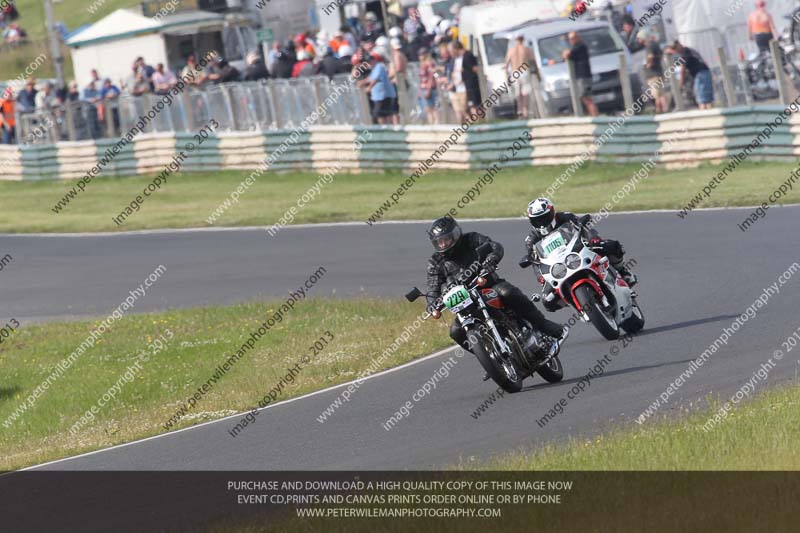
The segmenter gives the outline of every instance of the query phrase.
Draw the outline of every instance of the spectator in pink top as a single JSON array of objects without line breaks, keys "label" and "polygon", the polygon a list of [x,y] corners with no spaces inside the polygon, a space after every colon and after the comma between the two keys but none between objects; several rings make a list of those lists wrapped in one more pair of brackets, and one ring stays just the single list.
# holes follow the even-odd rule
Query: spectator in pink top
[{"label": "spectator in pink top", "polygon": [[177,83],[177,79],[174,73],[164,67],[163,63],[159,63],[152,77],[152,81],[155,89],[155,93],[161,95],[167,94]]}]

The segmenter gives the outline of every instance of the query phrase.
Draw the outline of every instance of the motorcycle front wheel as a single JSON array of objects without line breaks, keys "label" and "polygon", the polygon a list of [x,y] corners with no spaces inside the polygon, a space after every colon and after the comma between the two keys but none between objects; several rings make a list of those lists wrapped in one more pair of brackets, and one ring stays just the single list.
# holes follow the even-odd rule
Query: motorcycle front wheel
[{"label": "motorcycle front wheel", "polygon": [[620,334],[619,327],[613,316],[604,310],[600,300],[594,290],[589,285],[582,285],[575,290],[575,295],[580,303],[582,308],[588,315],[592,323],[601,335],[608,340],[615,340],[619,338]]},{"label": "motorcycle front wheel", "polygon": [[481,365],[491,378],[505,391],[511,393],[519,392],[521,390],[523,378],[510,362],[504,360],[495,346],[494,342],[487,333],[486,337],[476,330],[470,330],[467,335],[468,341],[472,352],[476,357]]}]

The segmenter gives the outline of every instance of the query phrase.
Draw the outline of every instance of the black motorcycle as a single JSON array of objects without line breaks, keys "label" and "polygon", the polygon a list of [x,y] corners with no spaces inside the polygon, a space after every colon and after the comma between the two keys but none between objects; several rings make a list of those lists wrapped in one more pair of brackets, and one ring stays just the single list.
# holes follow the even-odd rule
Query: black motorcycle
[{"label": "black motorcycle", "polygon": [[[533,328],[529,322],[519,317],[507,307],[494,289],[486,287],[488,272],[482,269],[461,283],[454,283],[448,287],[442,299],[437,302],[434,312],[424,317],[438,319],[445,308],[454,313],[466,333],[470,349],[490,377],[508,393],[521,391],[523,379],[537,373],[548,382],[554,383],[563,380],[563,368],[558,357],[559,348],[554,340]],[[405,297],[411,302],[426,295],[415,287]],[[482,261],[492,248],[484,244],[477,249]]]}]

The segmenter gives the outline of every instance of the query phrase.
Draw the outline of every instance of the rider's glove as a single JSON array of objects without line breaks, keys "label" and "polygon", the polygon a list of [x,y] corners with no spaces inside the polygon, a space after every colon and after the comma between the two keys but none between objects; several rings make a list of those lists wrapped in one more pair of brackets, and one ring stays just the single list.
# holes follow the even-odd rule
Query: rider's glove
[{"label": "rider's glove", "polygon": [[492,273],[496,270],[498,266],[499,260],[496,256],[491,255],[484,261],[483,267],[488,273]]}]

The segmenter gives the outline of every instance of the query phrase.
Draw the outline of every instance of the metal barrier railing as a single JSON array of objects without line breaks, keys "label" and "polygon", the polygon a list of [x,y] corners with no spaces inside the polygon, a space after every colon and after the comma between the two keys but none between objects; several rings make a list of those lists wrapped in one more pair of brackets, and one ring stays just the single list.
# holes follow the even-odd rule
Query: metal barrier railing
[{"label": "metal barrier railing", "polygon": [[[209,86],[203,89],[188,88],[152,117],[146,120],[141,132],[191,132],[200,129],[213,118],[218,122],[220,131],[261,131],[317,125],[358,125],[371,124],[370,105],[367,94],[357,86],[348,74],[340,74],[331,80],[323,76],[294,79],[274,79],[256,82],[240,82]],[[125,136],[155,108],[162,96],[148,94],[140,96],[123,95],[115,99],[94,103],[73,101],[55,109],[19,114],[17,118],[17,136],[19,143],[40,144],[68,140],[74,141]],[[752,101],[751,92],[743,67],[722,44],[727,56],[727,81],[720,67],[712,67],[716,106],[741,105]],[[419,65],[411,62],[405,74],[398,76],[401,124],[424,124],[428,118],[419,105]],[[455,116],[446,87],[437,86],[437,111],[439,124],[453,123]],[[543,94],[534,79],[529,100],[532,116],[551,116],[555,111],[545,108]],[[683,108],[693,108],[691,95],[687,93]],[[646,85],[639,65],[635,65],[643,89]],[[675,87],[666,87],[671,99],[675,98]],[[708,32],[717,38],[719,32]]]}]

